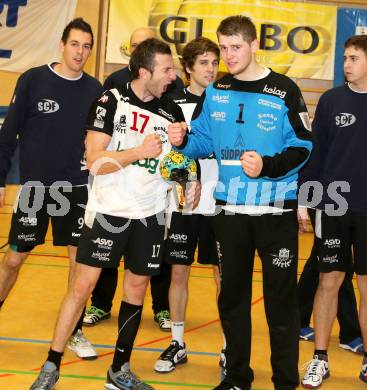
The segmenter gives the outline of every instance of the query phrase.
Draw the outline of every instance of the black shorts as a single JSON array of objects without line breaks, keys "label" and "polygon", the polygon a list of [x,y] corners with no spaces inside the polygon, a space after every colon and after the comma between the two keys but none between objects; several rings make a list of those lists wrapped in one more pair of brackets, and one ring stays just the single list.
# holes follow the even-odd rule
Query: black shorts
[{"label": "black shorts", "polygon": [[177,212],[173,212],[166,242],[165,249],[164,261],[169,264],[175,264],[190,265],[194,262],[196,246],[199,245],[199,251],[198,258],[200,263],[205,264],[211,264],[218,265],[218,260],[215,240],[212,223],[213,217],[210,217],[198,214],[184,214]]},{"label": "black shorts", "polygon": [[[319,258],[319,271],[325,273],[333,271],[337,271],[346,272],[354,270],[359,275],[367,275],[367,215],[349,212],[342,216],[328,216],[325,212],[321,212],[321,242]],[[353,258],[350,257],[351,247],[353,247]]]},{"label": "black shorts", "polygon": [[85,184],[84,186],[78,186],[58,187],[54,186],[48,187],[21,187],[13,215],[12,216],[11,226],[8,241],[10,245],[18,247],[32,247],[44,243],[50,219],[51,219],[53,238],[53,244],[56,246],[78,245],[79,239],[84,221],[85,206],[88,198],[88,188]]},{"label": "black shorts", "polygon": [[151,216],[144,219],[129,219],[97,213],[90,218],[90,212],[87,211],[87,221],[83,229],[77,252],[76,262],[99,268],[117,268],[123,255],[124,257],[124,268],[138,275],[148,275],[152,276],[160,273],[164,241],[165,223],[163,213]]}]

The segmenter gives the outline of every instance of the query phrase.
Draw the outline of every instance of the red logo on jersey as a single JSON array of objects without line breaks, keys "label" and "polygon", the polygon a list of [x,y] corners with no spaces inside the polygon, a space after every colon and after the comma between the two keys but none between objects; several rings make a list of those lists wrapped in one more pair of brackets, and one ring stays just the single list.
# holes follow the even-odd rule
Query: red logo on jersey
[{"label": "red logo on jersey", "polygon": [[99,102],[106,103],[108,100],[108,96],[104,95],[97,101]]}]

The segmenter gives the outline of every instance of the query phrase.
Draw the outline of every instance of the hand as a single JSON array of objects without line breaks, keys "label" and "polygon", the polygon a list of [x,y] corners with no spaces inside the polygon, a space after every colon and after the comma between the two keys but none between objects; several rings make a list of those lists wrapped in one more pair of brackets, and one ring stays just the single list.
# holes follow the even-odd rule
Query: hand
[{"label": "hand", "polygon": [[5,205],[5,188],[0,188],[0,208],[4,207]]},{"label": "hand", "polygon": [[150,135],[146,136],[142,144],[138,147],[139,149],[139,159],[148,158],[152,158],[156,157],[160,155],[162,151],[162,145],[160,137],[156,134],[148,134]]},{"label": "hand", "polygon": [[187,128],[187,126],[185,122],[177,122],[170,124],[168,127],[168,138],[171,144],[175,146],[179,146],[181,145],[186,134]]},{"label": "hand", "polygon": [[246,175],[252,178],[255,178],[259,176],[263,167],[263,163],[262,158],[257,152],[253,151],[247,151],[242,154],[242,155],[240,159],[243,170]]},{"label": "hand", "polygon": [[301,233],[305,233],[307,230],[307,218],[308,214],[307,212],[307,208],[305,207],[300,206],[297,210],[297,216],[299,227],[299,232]]},{"label": "hand", "polygon": [[188,182],[186,185],[185,203],[185,207],[186,211],[188,209],[192,210],[196,208],[198,205],[200,200],[201,192],[201,184],[199,180],[195,180],[197,181]]}]

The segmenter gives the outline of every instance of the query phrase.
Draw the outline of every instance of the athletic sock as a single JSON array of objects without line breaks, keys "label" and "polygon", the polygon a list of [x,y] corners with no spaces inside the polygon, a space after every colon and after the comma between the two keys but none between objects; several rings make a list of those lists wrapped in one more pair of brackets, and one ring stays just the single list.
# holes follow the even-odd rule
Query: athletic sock
[{"label": "athletic sock", "polygon": [[315,349],[314,354],[315,355],[316,355],[323,360],[328,361],[328,357],[327,350],[319,350]]},{"label": "athletic sock", "polygon": [[50,348],[49,352],[48,353],[47,361],[54,363],[56,366],[57,370],[60,370],[61,361],[63,354],[63,352],[61,352],[55,351]]},{"label": "athletic sock", "polygon": [[176,340],[182,347],[184,344],[184,322],[171,322],[171,326],[172,340]]},{"label": "athletic sock", "polygon": [[141,319],[143,305],[135,305],[122,301],[121,304],[119,313],[118,324],[119,331],[118,332],[118,337],[116,343],[114,356],[112,366],[112,371],[116,372],[120,370],[122,365],[130,360],[130,358],[136,335],[138,331]]}]

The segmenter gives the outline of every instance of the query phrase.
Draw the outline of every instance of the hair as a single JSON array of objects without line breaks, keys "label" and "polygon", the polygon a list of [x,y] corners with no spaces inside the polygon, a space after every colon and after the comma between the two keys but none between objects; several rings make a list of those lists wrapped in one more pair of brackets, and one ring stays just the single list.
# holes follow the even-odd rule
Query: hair
[{"label": "hair", "polygon": [[182,56],[180,59],[181,64],[185,73],[187,80],[191,79],[190,78],[190,74],[187,72],[186,68],[192,70],[196,60],[197,56],[210,52],[214,53],[219,59],[220,55],[219,47],[216,43],[209,39],[204,37],[199,37],[187,43],[183,49]]},{"label": "hair", "polygon": [[225,18],[227,19],[222,20],[217,29],[217,35],[221,34],[226,36],[237,35],[241,35],[245,42],[250,43],[257,39],[257,35],[256,28],[254,24],[250,18],[242,15],[235,15],[237,16],[232,16]]},{"label": "hair", "polygon": [[72,29],[80,30],[82,31],[90,34],[92,39],[91,40],[91,47],[93,47],[94,41],[94,37],[92,29],[90,25],[82,18],[75,18],[66,26],[63,32],[62,37],[61,39],[64,44],[66,44],[69,36]]},{"label": "hair", "polygon": [[356,35],[347,39],[344,45],[344,47],[345,49],[354,46],[352,47],[363,50],[366,56],[367,56],[367,35]]},{"label": "hair", "polygon": [[156,54],[166,54],[171,55],[171,51],[168,45],[164,42],[156,38],[149,38],[139,44],[133,52],[130,59],[129,66],[133,80],[139,78],[139,69],[144,68],[153,73],[155,65],[155,58]]}]

